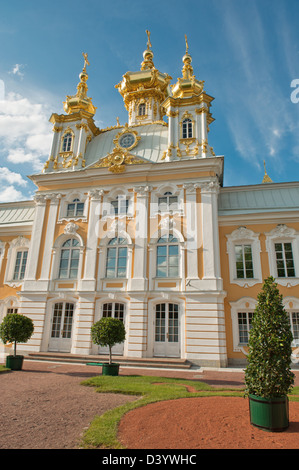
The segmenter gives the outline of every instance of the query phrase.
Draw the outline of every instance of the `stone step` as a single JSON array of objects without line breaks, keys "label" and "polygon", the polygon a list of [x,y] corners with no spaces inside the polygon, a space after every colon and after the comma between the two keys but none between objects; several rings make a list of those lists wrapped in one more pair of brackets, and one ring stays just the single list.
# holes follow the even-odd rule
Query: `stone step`
[{"label": "stone step", "polygon": [[[113,362],[117,362],[121,365],[125,366],[138,367],[153,368],[190,369],[193,365],[188,361],[184,359],[170,358],[133,358],[113,355],[112,358]],[[52,361],[57,362],[80,363],[84,364],[94,362],[108,362],[108,355],[78,355],[67,353],[41,352],[32,352],[25,356],[25,359],[37,361]]]}]

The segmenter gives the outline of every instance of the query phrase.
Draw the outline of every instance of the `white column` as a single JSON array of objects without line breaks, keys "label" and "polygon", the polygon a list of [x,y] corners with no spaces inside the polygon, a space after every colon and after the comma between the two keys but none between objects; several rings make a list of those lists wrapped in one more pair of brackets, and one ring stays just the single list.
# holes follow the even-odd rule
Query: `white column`
[{"label": "white column", "polygon": [[95,290],[96,276],[95,270],[96,268],[97,251],[98,239],[98,225],[99,217],[101,210],[101,200],[103,192],[102,190],[95,190],[89,192],[90,200],[89,215],[88,228],[86,249],[86,253],[84,271],[84,275],[83,279],[81,283],[81,288],[84,290],[89,290],[91,291]]},{"label": "white column", "polygon": [[148,194],[151,188],[148,186],[140,186],[133,189],[137,194],[136,221],[134,255],[134,276],[130,282],[130,290],[146,290],[147,286],[146,270],[147,248],[148,217]]},{"label": "white column", "polygon": [[186,240],[187,238],[186,247],[187,269],[186,275],[187,285],[187,289],[195,285],[189,282],[190,280],[199,279],[198,272],[199,272],[198,261],[198,231],[197,227],[198,223],[198,212],[199,208],[197,206],[197,191],[198,185],[193,183],[188,183],[183,186],[186,191],[186,201],[185,205],[186,223]]},{"label": "white column", "polygon": [[55,194],[51,196],[50,203],[48,221],[45,240],[44,253],[42,264],[41,274],[40,281],[49,281],[52,250],[54,242],[54,235],[57,217],[58,208],[61,196],[60,194]]},{"label": "white column", "polygon": [[212,181],[201,185],[202,224],[203,248],[204,280],[217,281],[214,288],[222,289],[222,283],[220,265],[219,232],[218,234],[218,200],[217,202],[219,187],[219,183],[215,181]]},{"label": "white column", "polygon": [[28,256],[28,260],[27,265],[25,282],[31,280],[36,280],[36,273],[39,256],[41,240],[42,239],[43,227],[45,212],[46,204],[46,200],[45,196],[41,195],[37,195],[35,198],[36,207],[35,212],[35,216],[33,225],[32,229],[30,245]]}]

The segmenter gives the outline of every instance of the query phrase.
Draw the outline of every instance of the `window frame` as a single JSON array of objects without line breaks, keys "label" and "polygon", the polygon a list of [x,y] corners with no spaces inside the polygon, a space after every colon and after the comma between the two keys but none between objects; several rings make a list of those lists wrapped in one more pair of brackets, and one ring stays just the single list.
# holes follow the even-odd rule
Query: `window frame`
[{"label": "window frame", "polygon": [[[62,243],[60,250],[59,258],[58,271],[58,280],[77,280],[78,278],[80,263],[80,241],[74,237],[70,237]],[[70,276],[72,270],[75,270],[71,266],[72,262],[77,260],[76,276]],[[62,261],[64,261],[67,260],[67,268],[62,268]],[[61,276],[61,270],[67,271],[67,276]],[[62,256],[65,251],[69,253],[67,258],[63,258]],[[65,248],[67,242],[71,241],[71,245],[69,247]],[[73,254],[79,252],[76,258],[73,257]]]},{"label": "window frame", "polygon": [[[118,236],[113,238],[108,242],[106,252],[105,275],[105,279],[127,279],[128,259],[128,247],[127,238]],[[125,249],[125,256],[120,256],[120,250]],[[109,262],[115,260],[114,267],[108,266]],[[122,260],[125,259],[125,267],[120,265],[120,260]],[[115,271],[110,275],[108,275],[108,269],[112,269]],[[120,269],[124,270],[124,275],[119,275]],[[111,253],[115,253],[115,256],[109,256],[109,252]],[[113,240],[117,240],[115,244],[111,243],[115,241]],[[118,241],[121,240],[121,243]]]},{"label": "window frame", "polygon": [[[178,211],[179,205],[178,195],[174,195],[171,191],[166,191],[163,195],[158,197],[158,209],[159,213],[166,213],[164,212],[171,213],[177,211]],[[166,199],[165,208],[162,207],[161,199]],[[171,199],[175,199],[175,202],[170,202]],[[171,208],[171,205],[175,205],[175,207]]]},{"label": "window frame", "polygon": [[[268,257],[270,270],[270,275],[273,276],[278,284],[289,287],[292,287],[299,284],[299,233],[295,229],[284,224],[278,224],[275,228],[266,234],[266,249],[268,253]],[[291,243],[295,276],[288,277],[284,277],[278,276],[278,271],[276,259],[275,245],[280,243]]]},{"label": "window frame", "polygon": [[193,125],[193,120],[188,116],[189,117],[184,117],[182,120],[182,139],[190,139],[194,138]]},{"label": "window frame", "polygon": [[[235,230],[231,233],[226,235],[227,241],[227,253],[229,260],[230,284],[236,284],[242,287],[251,287],[256,284],[262,282],[261,253],[261,247],[259,238],[260,234],[252,231],[243,226]],[[240,278],[237,277],[237,269],[236,246],[248,246],[249,244],[251,247],[253,278],[248,277]]]},{"label": "window frame", "polygon": [[[157,241],[156,246],[156,279],[180,278],[180,243],[178,238],[173,236],[170,232],[168,235],[168,240],[164,242],[165,241],[159,241],[166,237],[166,235],[161,235]],[[158,272],[160,268],[160,271],[162,267],[157,260],[163,258],[166,260],[166,275],[159,275]],[[170,254],[169,252],[171,247],[177,247],[177,254]],[[170,264],[170,257],[175,257],[178,262],[175,264]],[[159,254],[159,248],[162,248],[165,247],[166,255]],[[170,268],[177,268],[176,274],[170,274]],[[170,241],[170,235],[173,238]]]}]

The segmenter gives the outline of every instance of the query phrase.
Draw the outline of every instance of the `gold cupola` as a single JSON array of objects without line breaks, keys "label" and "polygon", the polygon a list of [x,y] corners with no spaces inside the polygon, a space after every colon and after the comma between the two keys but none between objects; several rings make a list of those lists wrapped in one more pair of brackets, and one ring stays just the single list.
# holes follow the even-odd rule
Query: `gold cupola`
[{"label": "gold cupola", "polygon": [[164,109],[161,105],[169,94],[169,83],[172,78],[166,73],[161,73],[154,65],[153,58],[154,56],[150,39],[150,32],[146,30],[147,38],[148,36],[147,48],[144,52],[140,71],[134,72],[128,72],[124,74],[121,82],[115,86],[119,91],[123,98],[125,106],[129,114],[129,126],[141,124],[146,124],[157,121],[160,121],[165,113]]},{"label": "gold cupola", "polygon": [[92,117],[95,113],[97,108],[92,104],[91,98],[87,97],[88,86],[87,85],[88,75],[86,71],[86,65],[90,65],[88,61],[88,57],[87,53],[82,53],[84,60],[84,66],[82,71],[79,75],[80,81],[77,86],[77,93],[72,96],[67,96],[66,101],[62,104],[64,104],[64,109],[67,114],[71,114],[76,113],[80,111],[84,111],[88,113]]},{"label": "gold cupola", "polygon": [[191,56],[188,52],[189,48],[187,40],[187,36],[185,35],[186,48],[186,52],[182,59],[183,63],[182,74],[182,78],[180,77],[175,85],[172,86],[172,96],[175,98],[181,98],[190,97],[195,95],[199,95],[203,92],[204,81],[197,80],[193,74],[193,68],[191,64],[192,60]]}]

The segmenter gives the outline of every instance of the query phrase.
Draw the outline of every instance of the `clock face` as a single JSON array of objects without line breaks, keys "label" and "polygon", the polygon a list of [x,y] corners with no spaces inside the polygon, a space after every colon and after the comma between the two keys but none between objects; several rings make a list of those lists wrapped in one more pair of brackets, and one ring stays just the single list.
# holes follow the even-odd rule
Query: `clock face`
[{"label": "clock face", "polygon": [[125,133],[119,140],[119,145],[124,148],[128,148],[132,146],[135,142],[135,138],[134,134],[129,133]]}]

